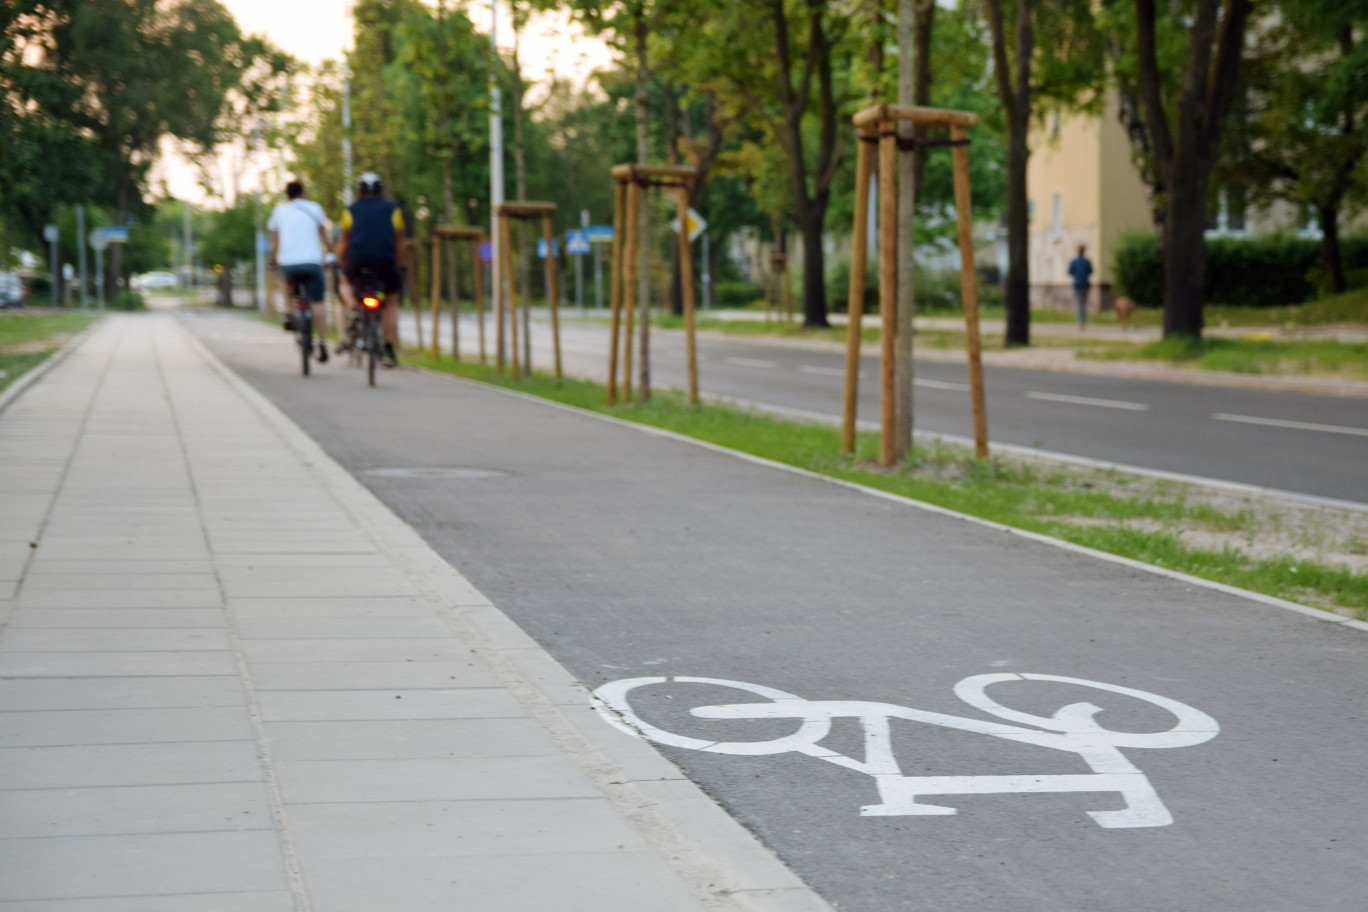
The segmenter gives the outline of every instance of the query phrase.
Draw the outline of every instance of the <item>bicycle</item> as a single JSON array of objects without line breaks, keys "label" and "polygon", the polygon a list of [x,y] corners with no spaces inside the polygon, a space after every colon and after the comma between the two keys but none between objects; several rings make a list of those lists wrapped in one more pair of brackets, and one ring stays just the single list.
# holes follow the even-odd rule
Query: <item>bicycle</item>
[{"label": "bicycle", "polygon": [[[797,753],[871,776],[881,802],[860,807],[861,816],[955,815],[957,808],[921,801],[925,796],[1027,793],[1116,792],[1125,800],[1122,809],[1086,812],[1103,828],[1158,827],[1174,821],[1145,774],[1121,754],[1121,748],[1178,748],[1204,743],[1217,735],[1221,727],[1214,718],[1186,704],[1156,694],[1102,682],[1046,674],[992,673],[967,677],[954,686],[953,693],[972,708],[1007,722],[994,722],[879,702],[806,699],[771,687],[732,680],[685,676],[629,678],[611,682],[595,689],[591,704],[605,722],[626,734],[667,746],[711,753],[753,757]],[[1091,769],[1091,773],[927,776],[904,774],[894,751],[890,719],[994,737],[1011,742],[1075,754]],[[986,694],[990,685],[1030,682],[1086,688],[1136,699],[1166,711],[1174,718],[1170,728],[1157,731],[1110,730],[1095,719],[1103,708],[1090,702],[1067,703],[1048,717],[1009,708]],[[855,719],[864,734],[863,756],[851,757],[822,744],[837,719]],[[756,724],[755,740],[726,740],[736,729],[700,726],[696,720]],[[699,689],[742,691],[741,701],[716,702],[699,694]],[[643,687],[649,692],[634,708],[628,695]],[[670,729],[655,724],[642,714],[669,720]],[[667,705],[659,689],[674,690]],[[926,738],[922,750],[935,743]]]}]

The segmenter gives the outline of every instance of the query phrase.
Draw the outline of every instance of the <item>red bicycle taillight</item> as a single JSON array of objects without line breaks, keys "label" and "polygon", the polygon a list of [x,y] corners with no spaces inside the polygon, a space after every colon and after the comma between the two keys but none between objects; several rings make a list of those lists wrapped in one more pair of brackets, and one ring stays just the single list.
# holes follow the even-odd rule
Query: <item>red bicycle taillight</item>
[{"label": "red bicycle taillight", "polygon": [[362,303],[368,309],[378,309],[381,305],[380,298],[367,296],[363,298]]}]

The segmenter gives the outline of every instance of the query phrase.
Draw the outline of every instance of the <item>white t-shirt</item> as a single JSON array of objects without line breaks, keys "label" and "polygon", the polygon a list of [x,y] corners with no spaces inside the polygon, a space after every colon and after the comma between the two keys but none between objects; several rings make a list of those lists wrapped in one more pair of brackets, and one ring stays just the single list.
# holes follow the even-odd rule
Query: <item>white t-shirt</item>
[{"label": "white t-shirt", "polygon": [[279,237],[276,260],[282,266],[310,264],[322,265],[322,248],[319,237],[319,229],[327,226],[326,214],[318,203],[304,199],[296,199],[275,206],[267,225],[268,230],[278,232]]}]

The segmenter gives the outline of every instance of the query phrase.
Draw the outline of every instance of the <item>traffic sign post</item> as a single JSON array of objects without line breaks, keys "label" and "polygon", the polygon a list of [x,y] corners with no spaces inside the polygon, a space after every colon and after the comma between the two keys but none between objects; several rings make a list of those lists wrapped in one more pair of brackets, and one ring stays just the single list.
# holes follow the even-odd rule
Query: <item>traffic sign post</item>
[{"label": "traffic sign post", "polygon": [[[591,244],[583,230],[571,230],[566,233],[566,252],[575,256],[576,280],[576,298],[581,317],[585,317],[585,310],[583,290],[583,256],[591,252]],[[584,220],[587,221],[587,212],[583,212]]]},{"label": "traffic sign post", "polygon": [[108,245],[109,239],[102,229],[97,228],[88,233],[88,243],[95,252],[96,262],[96,273],[97,305],[99,310],[102,314],[105,310],[104,287],[103,252]]},{"label": "traffic sign post", "polygon": [[60,299],[58,293],[60,279],[58,261],[58,250],[59,228],[54,224],[44,226],[43,236],[50,246],[50,286],[51,304],[55,307]]}]

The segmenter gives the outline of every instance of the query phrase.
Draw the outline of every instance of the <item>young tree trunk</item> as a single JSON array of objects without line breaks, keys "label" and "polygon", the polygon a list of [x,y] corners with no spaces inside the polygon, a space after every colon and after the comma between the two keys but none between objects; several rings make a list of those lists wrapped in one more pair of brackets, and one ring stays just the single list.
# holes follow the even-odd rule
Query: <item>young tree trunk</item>
[{"label": "young tree trunk", "polygon": [[[516,13],[513,18],[515,24],[511,74],[512,78],[514,141],[515,185],[518,200],[526,200],[527,188],[527,175],[525,141],[525,120],[524,103],[525,85],[521,76],[519,53],[519,32]],[[520,274],[517,278],[523,307],[523,370],[529,374],[532,368],[530,336],[531,276],[531,252],[529,248],[527,223],[518,219],[517,228]]]},{"label": "young tree trunk", "polygon": [[[637,230],[637,302],[640,329],[639,374],[639,391],[642,401],[650,401],[650,298],[649,253],[649,194],[641,191],[638,195]],[[649,163],[649,116],[647,85],[649,74],[647,51],[648,24],[643,11],[636,18],[635,37],[637,62],[634,99],[635,131],[637,162],[644,165]]]},{"label": "young tree trunk", "polygon": [[1338,221],[1339,210],[1337,206],[1317,206],[1317,210],[1322,236],[1322,253],[1325,279],[1328,291],[1335,294],[1342,293],[1347,290],[1347,282],[1341,250]]}]

